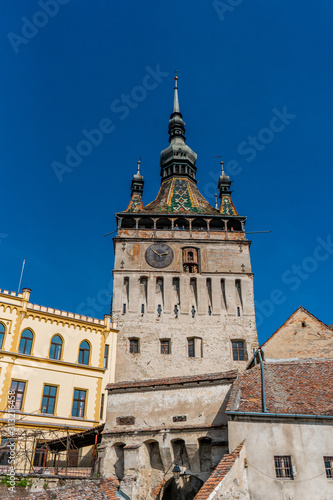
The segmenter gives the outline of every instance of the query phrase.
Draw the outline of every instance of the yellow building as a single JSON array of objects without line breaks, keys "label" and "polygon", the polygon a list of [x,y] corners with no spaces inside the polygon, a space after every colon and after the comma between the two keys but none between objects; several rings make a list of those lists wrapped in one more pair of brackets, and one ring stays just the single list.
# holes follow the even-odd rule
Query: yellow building
[{"label": "yellow building", "polygon": [[[16,439],[16,468],[30,472],[35,465],[45,465],[49,457],[44,453],[35,453],[47,439],[54,439],[97,426],[105,420],[106,403],[105,388],[108,383],[114,382],[116,337],[117,331],[112,327],[110,315],[105,315],[104,320],[84,316],[37,305],[29,302],[31,290],[26,288],[19,294],[0,289],[0,421],[1,443],[0,464],[5,465],[8,460],[6,444],[14,427]],[[89,460],[74,454],[74,463],[88,465]]]}]

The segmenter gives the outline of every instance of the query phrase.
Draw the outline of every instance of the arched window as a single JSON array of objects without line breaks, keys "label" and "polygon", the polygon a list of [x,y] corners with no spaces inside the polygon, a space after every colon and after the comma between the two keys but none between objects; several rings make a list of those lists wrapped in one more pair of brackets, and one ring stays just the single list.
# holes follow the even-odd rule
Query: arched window
[{"label": "arched window", "polygon": [[79,352],[79,361],[78,359],[79,364],[89,365],[90,350],[90,346],[87,341],[83,341],[80,345]]},{"label": "arched window", "polygon": [[19,353],[22,354],[26,354],[30,355],[31,353],[33,338],[33,333],[29,330],[28,329],[23,331],[21,337],[19,347]]},{"label": "arched window", "polygon": [[50,359],[59,360],[61,359],[62,347],[63,342],[60,336],[59,335],[55,335],[52,339],[51,341],[49,357]]},{"label": "arched window", "polygon": [[4,338],[5,334],[5,327],[1,322],[0,324],[0,349],[2,349],[3,345]]}]

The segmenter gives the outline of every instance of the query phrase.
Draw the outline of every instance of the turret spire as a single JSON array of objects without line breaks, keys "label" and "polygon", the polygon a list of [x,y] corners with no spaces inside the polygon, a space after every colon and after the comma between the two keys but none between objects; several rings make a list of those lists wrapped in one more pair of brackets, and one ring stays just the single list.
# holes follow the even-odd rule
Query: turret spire
[{"label": "turret spire", "polygon": [[220,209],[220,213],[223,213],[225,215],[238,215],[235,207],[232,201],[231,196],[231,189],[230,191],[231,182],[229,176],[225,174],[224,167],[224,163],[225,162],[221,161],[221,174],[219,178],[218,183],[219,196],[221,200]]},{"label": "turret spire", "polygon": [[143,177],[140,172],[141,160],[140,158],[137,163],[137,173],[133,177],[131,185],[131,199],[129,204],[125,212],[139,212],[143,210],[143,205],[142,198],[144,183]]},{"label": "turret spire", "polygon": [[139,193],[141,196],[143,192],[144,180],[143,182],[143,177],[140,172],[140,170],[141,160],[139,159],[137,163],[137,172],[133,177],[131,187],[131,193],[132,197],[134,193]]},{"label": "turret spire", "polygon": [[222,198],[223,194],[229,194],[230,196],[231,192],[230,190],[231,182],[229,176],[226,175],[224,171],[224,162],[222,161],[220,162],[221,168],[221,174],[219,178],[218,184],[218,188],[220,192],[220,196],[218,197]]}]

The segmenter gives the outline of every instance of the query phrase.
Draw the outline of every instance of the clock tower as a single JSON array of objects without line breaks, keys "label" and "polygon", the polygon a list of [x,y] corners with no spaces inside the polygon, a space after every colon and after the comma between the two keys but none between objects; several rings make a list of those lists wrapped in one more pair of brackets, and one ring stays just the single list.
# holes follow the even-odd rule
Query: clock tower
[{"label": "clock tower", "polygon": [[116,381],[152,379],[219,372],[235,369],[244,370],[253,348],[258,346],[255,320],[253,290],[253,277],[249,255],[250,242],[246,239],[245,227],[246,217],[239,215],[232,201],[230,188],[231,182],[222,169],[218,184],[220,206],[212,207],[198,191],[196,177],[196,153],[185,143],[185,125],[179,107],[177,77],[175,77],[174,104],[169,123],[169,146],[160,153],[161,185],[155,200],[144,207],[142,199],[144,182],[140,170],[140,162],[132,181],[130,202],[126,210],[116,214],[118,227],[117,235],[114,239],[115,251],[113,304],[113,320],[118,323],[119,331],[117,345]]}]

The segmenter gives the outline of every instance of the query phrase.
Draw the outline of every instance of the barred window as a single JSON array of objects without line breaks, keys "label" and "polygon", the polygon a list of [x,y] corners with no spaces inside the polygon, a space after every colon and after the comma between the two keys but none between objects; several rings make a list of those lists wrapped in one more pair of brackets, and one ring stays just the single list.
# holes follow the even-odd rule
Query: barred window
[{"label": "barred window", "polygon": [[275,456],[274,459],[275,465],[276,477],[279,479],[293,479],[291,456]]},{"label": "barred window", "polygon": [[139,353],[139,339],[130,339],[130,353]]},{"label": "barred window", "polygon": [[324,458],[325,467],[326,477],[329,479],[333,479],[333,456],[327,456],[325,457]]},{"label": "barred window", "polygon": [[170,340],[161,340],[161,354],[170,354],[171,350],[170,349]]},{"label": "barred window", "polygon": [[232,341],[233,360],[237,361],[241,361],[245,360],[245,345],[244,341]]}]

